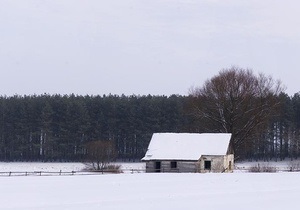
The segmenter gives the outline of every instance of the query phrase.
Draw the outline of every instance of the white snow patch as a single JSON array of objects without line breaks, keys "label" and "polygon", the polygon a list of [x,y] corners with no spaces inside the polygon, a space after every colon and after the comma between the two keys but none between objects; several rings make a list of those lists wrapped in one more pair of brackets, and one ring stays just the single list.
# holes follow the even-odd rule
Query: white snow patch
[{"label": "white snow patch", "polygon": [[123,172],[124,173],[140,173],[145,172],[146,166],[147,165],[143,162],[122,162],[118,163],[118,162],[114,164],[116,165],[121,165],[121,169]]},{"label": "white snow patch", "polygon": [[61,163],[53,162],[49,163],[39,162],[0,162],[0,172],[29,172],[40,171],[53,172],[57,172],[61,171],[63,172],[80,171],[84,169],[85,165],[82,163]]}]

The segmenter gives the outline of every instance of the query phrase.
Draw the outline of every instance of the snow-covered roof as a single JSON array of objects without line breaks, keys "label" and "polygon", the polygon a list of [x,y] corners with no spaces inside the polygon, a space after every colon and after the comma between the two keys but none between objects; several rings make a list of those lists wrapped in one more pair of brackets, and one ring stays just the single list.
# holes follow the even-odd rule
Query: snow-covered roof
[{"label": "snow-covered roof", "polygon": [[197,160],[203,155],[226,155],[230,140],[232,134],[224,133],[204,133],[200,134],[196,133],[154,133],[151,140],[144,158],[141,160]]}]

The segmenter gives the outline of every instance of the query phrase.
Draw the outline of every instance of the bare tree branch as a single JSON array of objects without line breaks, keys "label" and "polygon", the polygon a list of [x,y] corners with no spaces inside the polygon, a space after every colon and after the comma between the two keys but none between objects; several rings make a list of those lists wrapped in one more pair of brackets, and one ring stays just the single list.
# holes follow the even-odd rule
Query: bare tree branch
[{"label": "bare tree branch", "polygon": [[272,77],[261,74],[257,76],[253,74],[252,70],[235,67],[231,67],[230,69],[221,70],[218,75],[206,81],[203,87],[190,89],[190,93],[193,110],[202,122],[200,126],[204,126],[206,130],[232,133],[231,147],[234,152],[239,155],[242,155],[248,151],[239,151],[238,148],[247,148],[247,145],[252,144],[252,139],[255,135],[259,127],[265,126],[270,118],[274,113],[275,108],[278,106],[277,96],[283,91],[280,81],[274,81]]}]

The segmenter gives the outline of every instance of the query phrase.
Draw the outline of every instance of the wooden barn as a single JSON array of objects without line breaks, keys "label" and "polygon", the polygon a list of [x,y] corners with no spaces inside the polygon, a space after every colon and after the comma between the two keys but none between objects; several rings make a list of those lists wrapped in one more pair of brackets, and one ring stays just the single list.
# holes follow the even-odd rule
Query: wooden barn
[{"label": "wooden barn", "polygon": [[228,153],[229,149],[229,143],[231,138],[231,134],[225,133],[205,133],[201,134],[193,133],[155,133],[153,135],[144,158],[142,158],[142,161],[146,162],[146,172],[196,172],[200,173],[211,172],[232,172],[234,167],[234,155]]}]

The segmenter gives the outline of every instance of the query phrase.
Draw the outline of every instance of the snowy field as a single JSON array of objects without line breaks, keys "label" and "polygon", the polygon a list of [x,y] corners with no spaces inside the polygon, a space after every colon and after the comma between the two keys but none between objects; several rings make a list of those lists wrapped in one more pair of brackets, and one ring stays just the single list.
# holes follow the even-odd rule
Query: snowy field
[{"label": "snowy field", "polygon": [[84,176],[44,176],[38,177],[34,176],[10,177],[0,177],[0,184],[1,188],[0,195],[1,200],[0,209],[23,210],[68,210],[66,209],[79,210],[85,209],[92,210],[100,209],[111,210],[121,209],[140,210],[151,210],[164,209],[180,210],[184,209],[191,210],[197,209],[214,210],[226,209],[235,210],[260,210],[270,209],[274,210],[291,209],[298,209],[298,200],[300,193],[300,173],[292,173],[285,172],[281,173],[258,173],[204,174],[148,174],[144,173]]},{"label": "snowy field", "polygon": [[[281,209],[285,208],[296,209],[297,205],[296,201],[300,194],[300,173],[296,173],[281,172],[279,173],[243,173],[221,174],[148,174],[143,173],[82,176],[43,176],[0,177],[0,183],[1,189],[0,194],[1,202],[0,209],[10,209],[14,210],[21,209],[50,209],[61,210],[70,209],[74,210],[85,209],[129,209],[133,210],[148,209],[187,209],[191,210],[196,209],[216,210],[221,209],[241,209],[245,210],[272,209]],[[84,169],[85,165],[81,163],[0,163],[0,171],[57,171],[61,170],[65,171],[78,170]],[[121,168],[128,170],[144,168],[144,163],[124,163]],[[247,167],[257,163],[256,161],[251,163],[242,163],[236,164],[240,167]],[[288,164],[280,161],[279,166],[285,167]],[[268,163],[272,165],[277,163]]]},{"label": "snowy field", "polygon": [[296,171],[300,171],[300,160],[295,160],[291,161],[289,160],[285,160],[283,161],[271,161],[267,162],[263,161],[243,162],[239,162],[235,163],[235,173],[243,172],[247,172],[249,169],[249,168],[257,166],[266,167],[270,167],[274,168],[278,172],[290,171],[292,169]]},{"label": "snowy field", "polygon": [[[23,175],[25,171],[26,172],[49,172],[53,173],[54,176],[56,174],[52,172],[70,172],[74,171],[78,174],[85,174],[83,173],[78,173],[85,170],[84,169],[88,166],[86,164],[78,162],[79,163],[54,163],[32,162],[0,162],[0,176],[3,175],[7,175],[9,171],[10,172],[14,173],[15,172],[24,172],[19,174]],[[125,173],[140,173],[145,171],[145,163],[138,162],[134,163],[122,163],[118,162],[113,164],[117,165],[121,165],[121,170]],[[52,174],[47,174],[50,175]]]},{"label": "snowy field", "polygon": [[[31,162],[0,162],[0,174],[3,172],[32,172],[36,171],[49,172],[60,172],[58,171],[67,172],[75,171],[78,172],[84,170],[86,166],[84,163],[53,163]],[[289,171],[290,167],[294,167],[296,169],[300,170],[300,160],[296,160],[294,161],[282,161],[274,162],[276,161],[266,162],[261,161],[257,162],[256,161],[250,162],[241,162],[235,163],[235,173],[243,172],[247,172],[250,167],[259,165],[262,166],[267,166],[274,167],[280,172],[285,171]],[[118,162],[114,165],[121,165],[121,169],[125,173],[141,173],[145,171],[145,163],[138,162],[132,163],[124,163]]]},{"label": "snowy field", "polygon": [[55,172],[64,171],[62,172],[80,171],[84,169],[85,168],[85,164],[81,163],[53,163],[33,162],[0,162],[0,172],[29,172],[40,171]]},{"label": "snowy field", "polygon": [[[0,184],[1,188],[0,195],[1,200],[0,209],[21,210],[41,210],[65,210],[69,209],[76,210],[86,209],[91,210],[101,209],[108,210],[112,209],[149,210],[165,209],[180,210],[184,209],[191,210],[195,209],[216,210],[222,209],[235,210],[260,210],[270,209],[274,210],[291,209],[298,209],[297,200],[300,194],[300,172],[258,173],[239,173],[246,171],[237,169],[235,173],[225,174],[196,174],[192,173],[172,174],[162,174],[130,173],[131,170],[142,170],[146,167],[144,163],[122,163],[123,174],[114,174],[83,176],[0,176]],[[10,163],[0,162],[0,172],[15,171],[50,171],[54,172],[61,171],[79,171],[85,168],[85,164],[79,163]],[[290,166],[290,162],[246,162],[235,164],[239,168],[246,168],[258,164],[272,166],[283,169]]]}]

